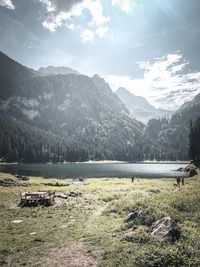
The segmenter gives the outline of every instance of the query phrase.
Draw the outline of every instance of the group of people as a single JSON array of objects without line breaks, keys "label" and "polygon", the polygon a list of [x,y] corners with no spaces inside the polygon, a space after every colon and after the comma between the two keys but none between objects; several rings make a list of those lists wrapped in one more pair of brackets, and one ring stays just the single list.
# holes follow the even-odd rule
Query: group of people
[{"label": "group of people", "polygon": [[[176,180],[176,182],[179,189],[181,185],[184,186],[185,184],[184,177],[177,177]],[[134,182],[135,178],[133,175],[131,178],[132,184]]]},{"label": "group of people", "polygon": [[[176,180],[176,182],[179,189],[181,185],[184,186],[185,184],[184,177],[177,177]],[[133,175],[131,178],[132,184],[134,182],[135,178]]]}]

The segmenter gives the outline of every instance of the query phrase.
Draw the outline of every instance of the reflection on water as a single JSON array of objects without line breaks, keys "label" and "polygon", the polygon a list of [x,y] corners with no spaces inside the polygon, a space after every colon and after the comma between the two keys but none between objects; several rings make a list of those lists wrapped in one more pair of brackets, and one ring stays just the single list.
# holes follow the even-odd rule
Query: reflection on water
[{"label": "reflection on water", "polygon": [[177,171],[179,168],[183,168],[188,164],[176,163],[104,163],[100,164],[96,163],[72,163],[68,164],[50,164],[52,165],[44,164],[26,164],[0,165],[0,172],[9,172],[15,174],[21,174],[33,176],[53,177],[62,178],[75,178],[83,176],[84,177],[130,177],[134,176],[144,178],[155,178],[168,177],[187,176],[184,173]]}]

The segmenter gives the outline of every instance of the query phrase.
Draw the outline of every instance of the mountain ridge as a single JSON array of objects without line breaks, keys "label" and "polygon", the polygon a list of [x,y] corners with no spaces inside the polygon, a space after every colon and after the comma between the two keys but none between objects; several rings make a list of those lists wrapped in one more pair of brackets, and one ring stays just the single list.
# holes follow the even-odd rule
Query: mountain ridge
[{"label": "mountain ridge", "polygon": [[52,66],[48,66],[46,67],[41,67],[38,69],[38,73],[43,76],[55,75],[59,75],[59,74],[63,75],[72,74],[80,74],[79,72],[71,68],[64,66],[56,66],[58,67]]},{"label": "mountain ridge", "polygon": [[[12,128],[12,123],[7,124],[10,129],[5,129],[3,119],[0,123],[0,132],[2,136],[8,135],[7,150],[3,147],[4,155],[0,155],[8,160],[19,155],[19,161],[22,157],[26,161],[26,157],[35,159],[36,149],[46,156],[44,156],[44,162],[53,152],[46,147],[42,148],[38,145],[38,138],[34,138],[35,132],[29,126],[40,129],[61,137],[64,141],[64,147],[69,146],[71,158],[76,161],[90,159],[127,159],[138,160],[143,158],[142,152],[138,150],[144,125],[130,116],[127,110],[123,104],[112,91],[107,83],[103,79],[98,76],[91,78],[85,75],[79,74],[55,75],[41,76],[25,67],[21,70],[20,64],[15,63],[7,58],[7,62],[6,67],[0,69],[1,77],[10,77],[4,80],[5,87],[0,87],[0,107],[1,113],[5,115],[8,120],[16,120],[18,127],[22,123],[24,131],[32,131],[34,135],[29,138],[33,144],[29,152],[32,156],[27,156],[26,149],[26,144],[24,144],[24,154],[20,151],[20,147],[17,148],[17,153],[13,140],[18,144],[23,136],[29,135],[22,132],[21,135],[11,136],[15,132]],[[64,149],[58,147],[55,151],[60,151],[63,160],[67,157]],[[13,67],[18,69],[18,75],[13,75],[10,71]],[[4,63],[4,55],[0,53],[0,68]],[[25,137],[23,144],[29,142]],[[53,147],[57,147],[56,143],[56,137],[55,140]],[[9,88],[5,92],[4,88]],[[58,154],[55,158],[59,158]]]},{"label": "mountain ridge", "polygon": [[156,108],[148,102],[145,98],[141,96],[137,96],[133,94],[126,89],[122,87],[120,87],[115,93],[118,97],[124,104],[127,108],[132,116],[146,124],[150,119],[155,118],[166,116],[169,117],[172,112],[167,110],[162,109],[158,109]]}]

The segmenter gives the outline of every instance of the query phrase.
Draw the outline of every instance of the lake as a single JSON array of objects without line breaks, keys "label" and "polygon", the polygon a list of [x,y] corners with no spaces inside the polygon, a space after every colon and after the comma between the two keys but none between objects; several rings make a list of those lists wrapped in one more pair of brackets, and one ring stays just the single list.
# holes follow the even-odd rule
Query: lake
[{"label": "lake", "polygon": [[53,177],[58,178],[68,178],[89,177],[87,178],[96,177],[130,177],[134,176],[144,178],[163,178],[161,177],[171,178],[179,176],[188,176],[181,172],[176,169],[183,168],[189,164],[185,163],[69,163],[67,164],[18,164],[0,165],[0,172],[8,172],[14,174],[19,174],[33,176]]}]

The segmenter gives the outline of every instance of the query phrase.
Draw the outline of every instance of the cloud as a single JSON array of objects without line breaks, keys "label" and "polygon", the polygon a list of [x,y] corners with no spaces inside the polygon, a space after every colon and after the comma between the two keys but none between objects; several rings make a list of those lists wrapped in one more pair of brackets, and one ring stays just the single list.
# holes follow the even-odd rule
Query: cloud
[{"label": "cloud", "polygon": [[140,95],[146,98],[154,105],[158,108],[162,108],[174,110],[180,107],[184,102],[189,101],[193,98],[195,94],[200,93],[200,72],[187,72],[186,67],[189,63],[183,57],[182,53],[176,52],[178,53],[169,54],[164,57],[156,59],[153,63],[148,61],[138,62],[138,67],[144,70],[144,75],[142,79],[132,79],[131,77],[121,76],[109,75],[105,77],[107,82],[115,89],[121,86],[126,88],[136,95]]},{"label": "cloud", "polygon": [[133,0],[112,0],[112,5],[115,6],[116,6],[122,10],[123,12],[127,13],[131,13],[133,11],[135,4],[134,6]]},{"label": "cloud", "polygon": [[45,11],[45,15],[46,17],[42,23],[43,27],[47,29],[52,32],[55,32],[58,27],[62,26],[64,22],[69,20],[70,22],[71,16],[72,15],[70,12],[74,5],[75,7],[77,4],[82,2],[82,0],[69,0],[65,1],[55,0],[39,0],[44,6],[46,10]]},{"label": "cloud", "polygon": [[109,30],[110,29],[106,26],[102,26],[104,27],[100,27],[96,30],[96,34],[101,38],[105,37],[107,33]]},{"label": "cloud", "polygon": [[15,8],[15,7],[12,2],[11,0],[0,0],[0,6],[10,9],[14,10]]},{"label": "cloud", "polygon": [[[96,35],[101,38],[105,37],[105,36],[108,31],[108,27],[107,25],[111,18],[104,16],[103,11],[103,7],[100,0],[69,0],[65,1],[55,0],[39,0],[44,5],[46,9],[47,15],[45,19],[42,24],[45,28],[52,32],[54,32],[63,25],[66,25],[68,29],[75,30],[79,30],[82,38],[84,42],[87,41],[93,41]],[[90,16],[83,23],[76,26],[76,22],[77,18],[82,18],[85,11],[89,11]]]},{"label": "cloud", "polygon": [[88,29],[87,29],[83,31],[81,35],[82,38],[84,42],[87,42],[94,41],[94,32]]}]

